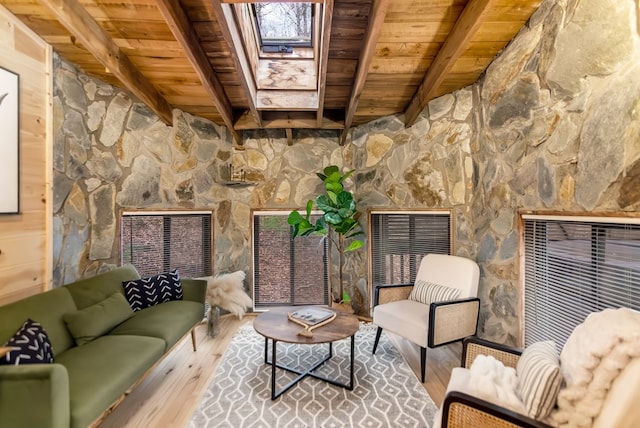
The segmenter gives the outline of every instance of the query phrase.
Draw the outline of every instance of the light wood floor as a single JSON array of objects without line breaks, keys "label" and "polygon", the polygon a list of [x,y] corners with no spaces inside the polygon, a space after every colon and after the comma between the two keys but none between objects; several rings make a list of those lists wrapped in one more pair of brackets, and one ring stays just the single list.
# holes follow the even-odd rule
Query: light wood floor
[{"label": "light wood floor", "polygon": [[[205,323],[197,327],[197,352],[193,352],[189,336],[182,340],[168,357],[164,359],[101,424],[100,428],[145,427],[185,427],[201,396],[208,386],[237,328],[244,323],[252,323],[254,318],[251,314],[240,320],[231,316],[222,316],[220,332],[216,338],[207,337]],[[427,351],[427,368],[425,388],[438,407],[441,404],[452,368],[460,365],[461,345],[457,343]],[[403,339],[396,336],[388,335],[417,374],[420,366],[419,348]]]}]

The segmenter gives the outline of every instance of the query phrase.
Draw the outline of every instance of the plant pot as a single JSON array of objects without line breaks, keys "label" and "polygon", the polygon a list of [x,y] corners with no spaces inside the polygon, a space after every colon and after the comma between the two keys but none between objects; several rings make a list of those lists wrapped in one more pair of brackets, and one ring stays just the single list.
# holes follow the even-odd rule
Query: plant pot
[{"label": "plant pot", "polygon": [[339,302],[332,302],[331,304],[331,308],[336,311],[352,314],[356,313],[355,312],[350,302],[349,303]]}]

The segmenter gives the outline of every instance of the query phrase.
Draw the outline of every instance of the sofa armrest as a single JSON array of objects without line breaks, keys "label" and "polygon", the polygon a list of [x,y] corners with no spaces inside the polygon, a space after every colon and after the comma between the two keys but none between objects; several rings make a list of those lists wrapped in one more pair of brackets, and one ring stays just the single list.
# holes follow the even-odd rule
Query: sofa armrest
[{"label": "sofa armrest", "polygon": [[540,428],[550,428],[550,426],[541,422],[465,393],[458,391],[450,391],[445,397],[442,408],[442,428],[469,427],[509,427]]},{"label": "sofa armrest", "polygon": [[407,299],[413,286],[413,283],[402,283],[398,284],[380,284],[374,286],[374,306],[395,301]]},{"label": "sofa armrest", "polygon": [[522,352],[522,349],[499,344],[475,337],[468,337],[463,342],[463,346],[461,366],[469,369],[478,354],[492,356],[503,363],[506,366],[515,368]]},{"label": "sofa armrest", "polygon": [[62,364],[34,364],[14,366],[0,365],[0,427],[31,427],[68,428],[70,424],[70,405],[68,373]]},{"label": "sofa armrest", "polygon": [[431,348],[444,345],[461,340],[467,337],[476,335],[480,306],[480,300],[477,298],[467,298],[463,299],[431,303],[429,311],[429,325],[428,346]]},{"label": "sofa armrest", "polygon": [[200,279],[180,279],[183,291],[183,296],[184,300],[194,301],[205,304],[205,298],[207,286],[207,281]]}]

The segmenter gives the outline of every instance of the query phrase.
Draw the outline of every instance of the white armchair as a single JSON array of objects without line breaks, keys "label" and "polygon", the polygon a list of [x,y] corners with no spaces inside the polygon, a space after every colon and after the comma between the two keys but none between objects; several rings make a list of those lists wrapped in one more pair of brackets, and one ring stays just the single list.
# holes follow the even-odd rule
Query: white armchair
[{"label": "white armchair", "polygon": [[525,349],[515,348],[476,338],[466,338],[463,344],[462,367],[453,369],[441,410],[435,417],[434,426],[447,427],[516,427],[549,428],[553,426],[581,428],[631,428],[639,426],[640,420],[640,312],[624,308],[610,309],[592,313],[576,327],[558,355],[555,344],[551,341],[533,343]]},{"label": "white armchair", "polygon": [[479,267],[474,261],[462,257],[437,254],[429,254],[422,259],[414,284],[401,284],[377,285],[374,290],[373,323],[378,326],[372,353],[375,354],[382,330],[386,329],[418,345],[421,350],[421,382],[425,381],[426,351],[427,347],[432,348],[448,344],[476,334],[480,304],[480,300],[476,297],[479,279]]}]

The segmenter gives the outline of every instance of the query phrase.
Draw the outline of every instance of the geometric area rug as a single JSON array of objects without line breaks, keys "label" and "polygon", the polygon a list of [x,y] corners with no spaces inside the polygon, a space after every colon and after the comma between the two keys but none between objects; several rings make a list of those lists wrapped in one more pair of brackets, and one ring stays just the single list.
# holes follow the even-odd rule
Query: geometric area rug
[{"label": "geometric area rug", "polygon": [[[234,336],[208,388],[192,416],[188,426],[192,428],[213,427],[250,427],[255,428],[288,427],[292,428],[323,427],[333,428],[342,427],[430,427],[437,408],[409,366],[384,333],[381,337],[376,355],[370,355],[377,327],[369,323],[361,323],[355,341],[354,389],[350,391],[308,376],[275,400],[271,400],[271,367],[264,364],[264,337],[255,332],[251,325],[242,325]],[[278,362],[291,366],[308,367],[327,353],[328,345],[298,345],[279,342],[278,347]],[[333,357],[315,371],[318,373],[348,384],[350,339],[334,342]],[[295,375],[277,368],[277,388],[282,389]]]}]

